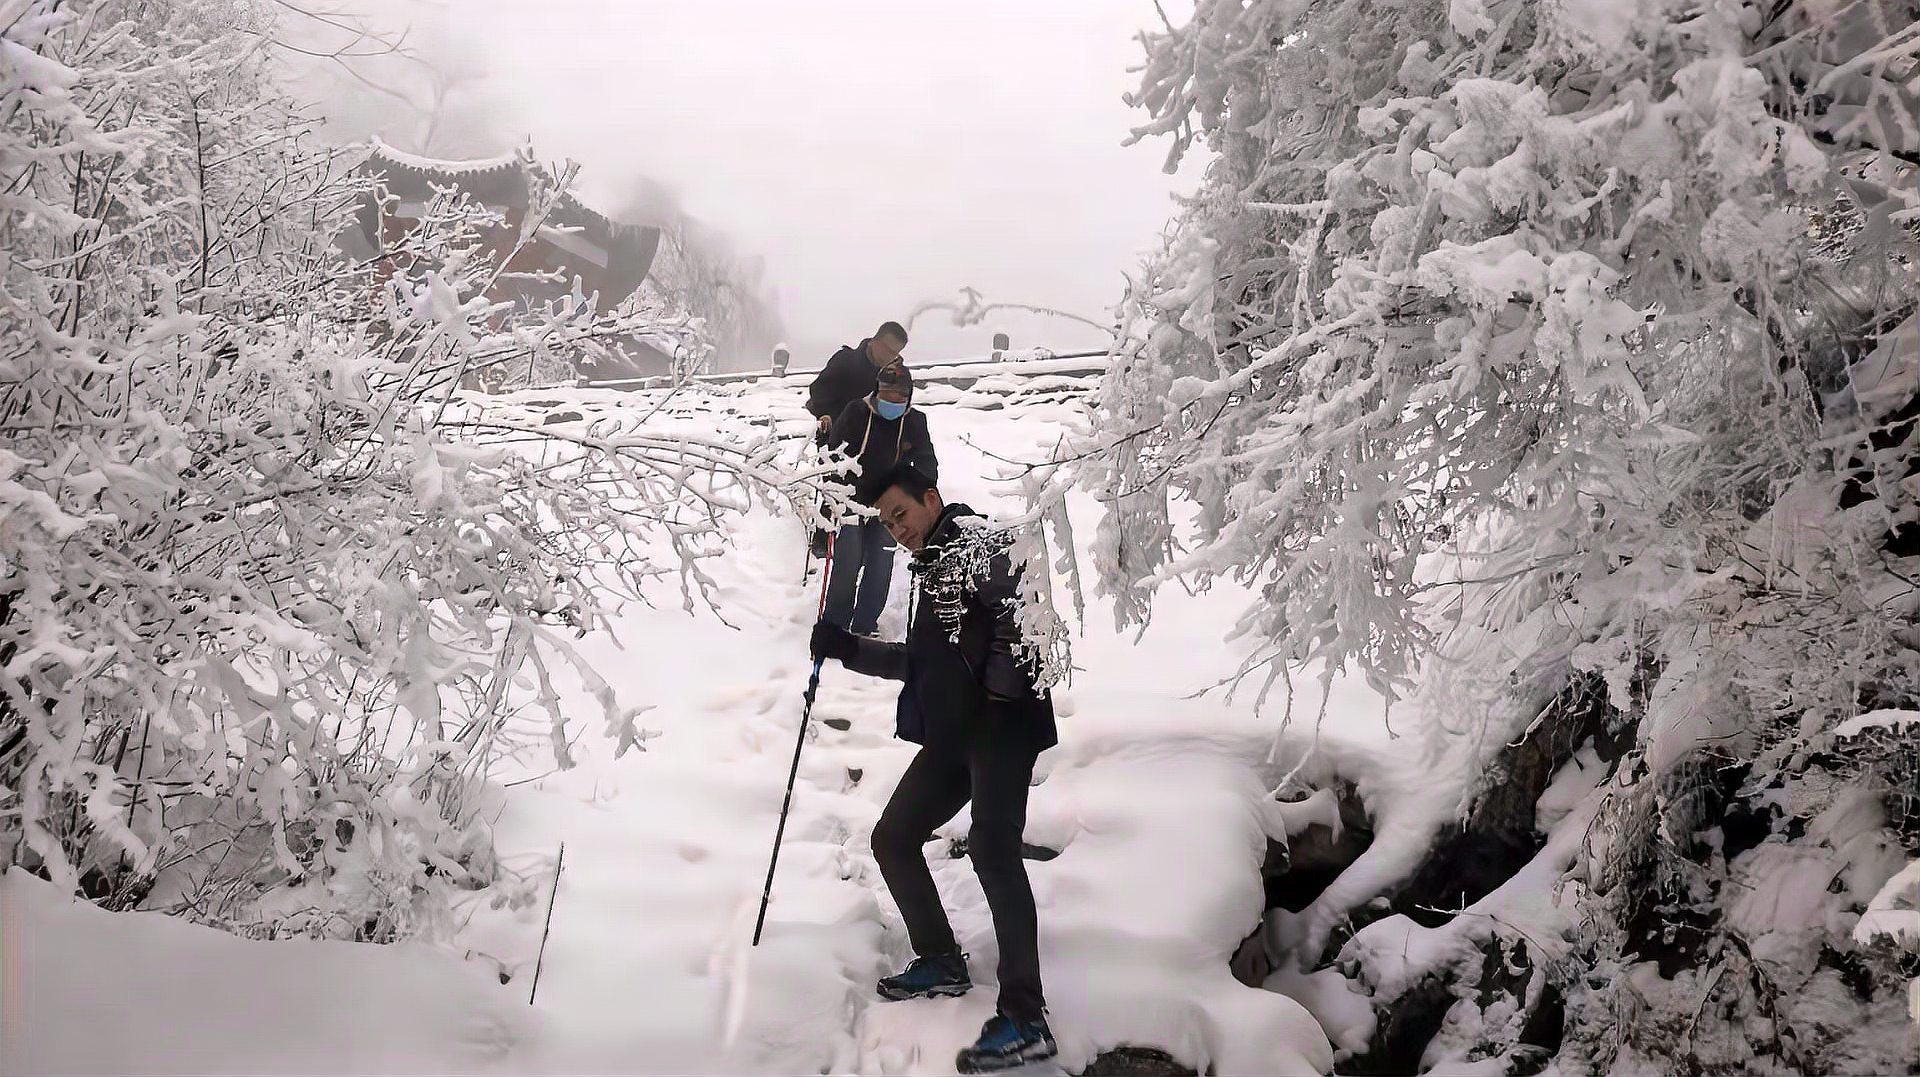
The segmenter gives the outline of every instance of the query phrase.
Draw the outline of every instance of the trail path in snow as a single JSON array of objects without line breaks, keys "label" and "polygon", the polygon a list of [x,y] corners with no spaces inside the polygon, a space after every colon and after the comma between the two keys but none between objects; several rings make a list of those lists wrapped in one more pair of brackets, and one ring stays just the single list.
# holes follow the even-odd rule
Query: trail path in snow
[{"label": "trail path in snow", "polygon": [[[685,609],[672,581],[622,610],[615,629],[574,641],[655,736],[617,760],[587,688],[556,669],[555,685],[569,701],[574,768],[551,773],[547,716],[522,713],[508,723],[529,749],[503,769],[488,811],[504,866],[528,879],[528,903],[494,909],[485,890],[463,907],[451,954],[422,942],[379,948],[344,942],[251,942],[155,912],[109,915],[16,870],[0,882],[0,1073],[945,1073],[993,1007],[996,954],[985,903],[968,861],[946,853],[969,823],[964,811],[926,847],[979,988],[963,999],[881,1004],[872,983],[909,957],[904,933],[871,859],[866,836],[915,749],[891,737],[895,687],[828,665],[801,767],[763,945],[748,947],[799,719],[818,584],[800,580],[801,523],[763,510],[745,518],[727,555],[709,561],[722,614]],[[1058,695],[1062,744],[1040,757],[1026,839],[1059,855],[1028,864],[1040,913],[1042,964],[1062,1068],[1073,1073],[1120,1044],[1159,1047],[1202,1073],[1324,1073],[1332,1059],[1322,1028],[1291,998],[1234,981],[1228,959],[1259,918],[1265,842],[1285,829],[1264,762],[1277,718],[1193,692],[1234,670],[1243,653],[1220,641],[1248,594],[1220,583],[1204,594],[1163,593],[1145,633],[1116,632],[1108,606],[1090,594],[1073,687]],[[1017,511],[996,458],[1041,459],[1073,418],[1086,382],[990,372],[967,388],[923,388],[948,496],[993,514]],[[811,425],[791,384],[733,393],[685,394],[660,412],[660,428],[750,436],[773,425],[799,442]],[[655,406],[657,395],[565,390],[493,399],[528,422]],[[1336,973],[1268,979],[1307,1002],[1350,1044],[1355,1000]],[[1371,741],[1379,729],[1377,697],[1345,682],[1327,714],[1326,737]],[[1076,537],[1095,535],[1098,507],[1083,496],[1069,505]],[[906,600],[902,563],[882,630],[900,637]],[[1419,788],[1419,774],[1381,771],[1376,785]],[[1415,846],[1381,839],[1367,855],[1390,860]],[[1377,744],[1337,749],[1373,760]],[[1312,928],[1312,910],[1279,928]],[[565,870],[549,890],[562,842]]]},{"label": "trail path in snow", "polygon": [[[926,847],[978,988],[963,999],[879,1003],[871,984],[911,955],[869,852],[866,836],[915,748],[892,737],[895,688],[828,664],[803,758],[763,944],[746,950],[797,728],[818,579],[801,582],[799,521],[756,514],[717,569],[722,607],[737,629],[669,607],[632,609],[621,626],[627,649],[586,640],[626,702],[656,705],[641,723],[660,732],[643,751],[615,760],[589,730],[576,745],[580,766],[511,786],[495,829],[510,864],[537,873],[566,845],[535,1006],[540,1032],[513,1050],[507,1068],[544,1072],[785,1072],[944,1073],[992,1010],[996,954],[984,899],[967,860],[948,856],[949,839],[966,833],[965,811]],[[1232,668],[1238,657],[1219,643],[1236,598],[1212,594],[1166,602],[1137,646],[1097,603],[1076,646],[1077,679],[1061,698],[1061,745],[1041,757],[1026,840],[1060,855],[1028,864],[1039,908],[1043,972],[1063,1069],[1076,1072],[1100,1052],[1123,1044],[1154,1046],[1217,1074],[1325,1072],[1332,1058],[1321,1028],[1292,999],[1235,982],[1227,960],[1261,913],[1260,860],[1277,826],[1261,767],[1274,719],[1186,694]],[[942,459],[944,491],[983,510],[1012,509],[989,456],[1034,456],[1059,433],[1060,400],[1008,401],[976,389],[923,393]],[[462,941],[501,963],[517,987],[529,986],[543,909],[476,910]],[[798,424],[797,399],[747,393],[728,407]],[[899,638],[907,595],[900,564],[884,630]],[[1078,535],[1092,536],[1097,511],[1090,501],[1073,506]]]}]

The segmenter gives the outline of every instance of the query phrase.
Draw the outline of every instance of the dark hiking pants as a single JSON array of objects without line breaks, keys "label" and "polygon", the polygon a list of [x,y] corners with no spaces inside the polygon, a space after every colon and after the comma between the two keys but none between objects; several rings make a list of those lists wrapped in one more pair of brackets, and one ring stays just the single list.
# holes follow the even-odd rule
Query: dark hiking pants
[{"label": "dark hiking pants", "polygon": [[1043,998],[1037,947],[1037,921],[1034,900],[1021,851],[1029,788],[1036,756],[1032,751],[999,742],[966,748],[922,749],[907,768],[872,833],[871,846],[886,883],[900,909],[917,955],[936,956],[959,950],[922,849],[934,830],[952,819],[970,799],[973,806],[968,849],[990,909],[999,951],[999,1009],[1014,1019],[1032,1021],[1042,1016]]},{"label": "dark hiking pants", "polygon": [[896,548],[884,526],[875,519],[867,518],[842,525],[832,548],[833,559],[826,588],[823,620],[859,635],[870,635],[875,632],[888,598]]}]

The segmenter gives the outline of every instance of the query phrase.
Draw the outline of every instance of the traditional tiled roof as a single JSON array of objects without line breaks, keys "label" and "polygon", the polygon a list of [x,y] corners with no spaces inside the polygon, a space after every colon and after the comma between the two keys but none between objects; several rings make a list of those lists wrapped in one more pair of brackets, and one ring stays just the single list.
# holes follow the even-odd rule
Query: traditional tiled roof
[{"label": "traditional tiled roof", "polygon": [[518,150],[492,157],[461,160],[431,158],[398,150],[376,136],[369,141],[370,154],[367,164],[387,164],[414,171],[450,176],[464,176],[516,167],[519,160]]},{"label": "traditional tiled roof", "polygon": [[[523,150],[516,150],[492,157],[467,159],[439,159],[406,152],[391,146],[376,136],[368,141],[370,152],[363,166],[382,171],[393,168],[449,179],[467,179],[514,169],[521,164]],[[605,232],[617,235],[645,230],[655,226],[619,221],[586,204],[569,192],[562,196],[558,209],[569,215],[576,214],[587,219],[581,223],[596,225]]]},{"label": "traditional tiled roof", "polygon": [[[402,151],[374,137],[360,168],[384,175],[387,193],[403,201],[424,201],[435,187],[454,186],[473,199],[497,206],[524,208],[530,200],[525,168],[543,169],[527,146],[496,157],[442,160]],[[549,242],[571,249],[564,236],[575,235],[606,252],[605,257],[590,257],[602,270],[596,282],[607,301],[617,301],[637,288],[647,275],[661,239],[658,226],[616,221],[570,194],[563,194],[543,225]],[[378,248],[379,211],[370,201],[360,211],[360,227],[368,249]]]}]

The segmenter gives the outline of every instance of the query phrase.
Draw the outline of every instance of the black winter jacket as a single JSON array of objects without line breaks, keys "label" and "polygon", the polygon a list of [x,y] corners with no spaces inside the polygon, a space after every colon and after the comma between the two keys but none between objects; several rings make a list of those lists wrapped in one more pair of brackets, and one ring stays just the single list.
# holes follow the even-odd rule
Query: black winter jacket
[{"label": "black winter jacket", "polygon": [[[842,664],[855,672],[905,682],[897,704],[897,735],[904,740],[943,750],[961,750],[971,743],[1003,744],[1035,753],[1058,743],[1051,695],[1035,685],[1031,674],[1012,649],[1020,634],[1007,600],[1015,596],[1018,578],[1005,551],[991,558],[986,572],[964,591],[957,644],[940,618],[930,586],[918,586],[904,644],[856,638],[855,653]],[[961,503],[947,505],[930,535],[926,547],[914,555],[914,575],[922,580],[935,570],[958,528],[957,517],[979,515]]]},{"label": "black winter jacket", "polygon": [[890,421],[877,413],[870,396],[854,401],[844,409],[833,426],[828,441],[829,445],[857,459],[861,466],[858,477],[847,477],[863,497],[871,501],[872,485],[885,476],[900,462],[907,461],[931,480],[938,480],[938,464],[924,413],[910,406],[900,419]]},{"label": "black winter jacket", "polygon": [[842,346],[828,361],[810,385],[806,408],[815,417],[836,418],[852,403],[873,393],[877,387],[877,370],[868,354],[869,339],[863,339],[858,346]]}]

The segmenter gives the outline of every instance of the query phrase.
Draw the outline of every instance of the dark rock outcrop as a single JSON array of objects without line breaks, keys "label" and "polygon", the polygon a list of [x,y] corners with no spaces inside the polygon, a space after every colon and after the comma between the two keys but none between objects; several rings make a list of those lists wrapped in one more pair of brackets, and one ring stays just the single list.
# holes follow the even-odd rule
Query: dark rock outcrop
[{"label": "dark rock outcrop", "polygon": [[1080,1073],[1079,1077],[1197,1077],[1197,1071],[1184,1065],[1162,1050],[1149,1047],[1121,1046],[1100,1054]]}]

